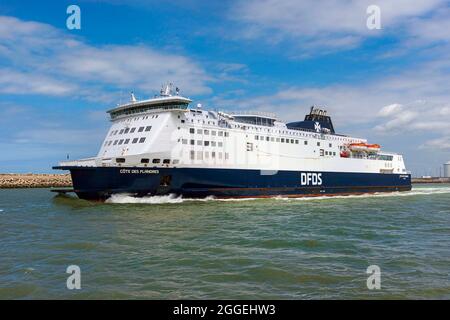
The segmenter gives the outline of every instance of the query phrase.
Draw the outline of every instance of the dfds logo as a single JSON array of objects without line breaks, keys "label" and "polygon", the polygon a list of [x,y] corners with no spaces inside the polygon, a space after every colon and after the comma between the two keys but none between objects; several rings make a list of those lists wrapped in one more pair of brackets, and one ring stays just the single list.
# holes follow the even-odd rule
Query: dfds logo
[{"label": "dfds logo", "polygon": [[322,174],[320,173],[301,173],[301,185],[322,185]]}]

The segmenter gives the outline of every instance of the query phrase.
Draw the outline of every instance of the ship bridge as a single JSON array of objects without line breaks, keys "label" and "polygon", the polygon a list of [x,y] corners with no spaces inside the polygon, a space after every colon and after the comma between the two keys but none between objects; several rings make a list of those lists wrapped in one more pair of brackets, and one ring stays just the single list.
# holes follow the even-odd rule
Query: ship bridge
[{"label": "ship bridge", "polygon": [[181,96],[180,97],[178,87],[173,95],[172,84],[168,84],[160,90],[160,95],[150,99],[138,101],[132,92],[130,102],[116,107],[107,111],[110,115],[112,121],[120,117],[143,113],[148,111],[187,110],[188,105],[193,101],[189,99]]}]

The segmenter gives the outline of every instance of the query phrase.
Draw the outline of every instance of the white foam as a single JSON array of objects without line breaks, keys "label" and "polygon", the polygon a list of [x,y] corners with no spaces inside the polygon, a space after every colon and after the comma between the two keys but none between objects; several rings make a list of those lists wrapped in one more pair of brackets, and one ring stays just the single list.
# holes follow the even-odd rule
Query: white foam
[{"label": "white foam", "polygon": [[[106,200],[106,203],[123,204],[133,203],[140,204],[172,204],[188,202],[205,202],[209,201],[232,202],[263,200],[260,198],[240,198],[218,199],[212,196],[198,199],[199,198],[185,198],[172,194],[160,196],[155,196],[135,197],[129,194],[115,194]],[[305,197],[293,198],[278,196],[268,199],[272,199],[284,201],[313,201],[331,199],[373,198],[384,197],[401,197],[408,196],[429,195],[450,193],[450,187],[415,187],[411,191],[397,192],[387,192],[357,195],[346,195]]]},{"label": "white foam", "polygon": [[273,199],[280,200],[308,201],[317,200],[334,199],[371,198],[396,197],[400,197],[417,196],[424,195],[445,194],[450,193],[450,187],[442,187],[428,188],[421,187],[417,188],[413,188],[411,191],[395,192],[388,192],[370,193],[358,195],[347,195],[327,196],[305,197],[297,198],[277,197]]}]

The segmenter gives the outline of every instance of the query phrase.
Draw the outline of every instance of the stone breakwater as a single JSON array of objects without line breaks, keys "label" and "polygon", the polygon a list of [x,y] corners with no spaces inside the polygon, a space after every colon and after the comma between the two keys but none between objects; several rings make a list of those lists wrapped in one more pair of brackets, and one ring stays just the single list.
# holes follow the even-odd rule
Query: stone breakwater
[{"label": "stone breakwater", "polygon": [[56,187],[71,187],[72,185],[70,174],[0,174],[0,188],[33,188]]}]

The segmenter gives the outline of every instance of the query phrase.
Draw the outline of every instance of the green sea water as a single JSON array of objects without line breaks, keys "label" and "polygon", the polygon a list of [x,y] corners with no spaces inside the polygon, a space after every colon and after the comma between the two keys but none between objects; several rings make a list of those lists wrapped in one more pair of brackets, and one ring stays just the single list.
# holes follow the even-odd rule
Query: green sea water
[{"label": "green sea water", "polygon": [[[170,197],[158,197],[135,199],[124,195],[116,196],[108,203],[89,202],[72,197],[54,195],[47,189],[20,189],[0,190],[0,299],[77,299],[127,299],[275,299],[450,299],[450,185],[414,185],[412,192],[330,198],[276,199],[257,199],[224,201],[212,199],[194,200]],[[66,286],[68,265],[78,265],[81,271],[81,290],[69,290]],[[381,268],[381,289],[368,290],[366,269],[371,264]]]}]

